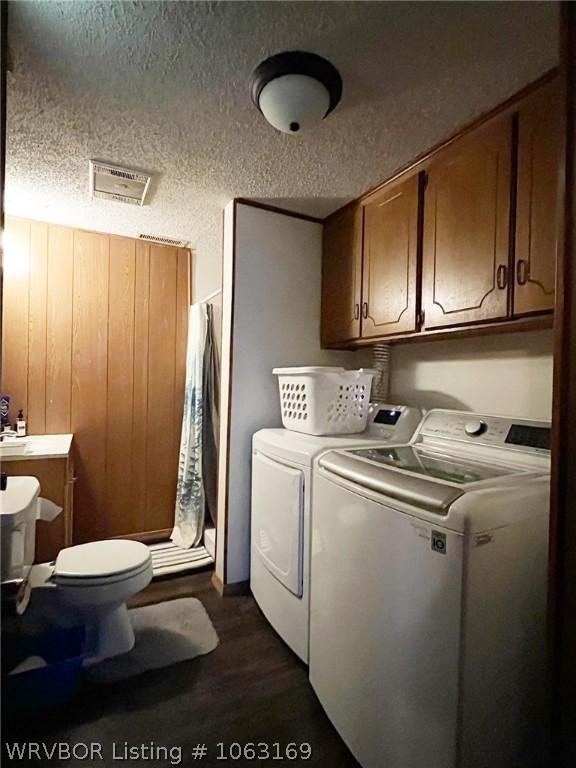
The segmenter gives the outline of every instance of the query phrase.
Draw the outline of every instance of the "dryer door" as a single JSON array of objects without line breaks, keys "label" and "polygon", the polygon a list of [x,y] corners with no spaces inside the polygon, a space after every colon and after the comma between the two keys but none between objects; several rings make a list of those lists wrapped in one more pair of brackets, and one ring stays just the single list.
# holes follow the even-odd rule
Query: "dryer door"
[{"label": "dryer door", "polygon": [[302,597],[302,565],[304,486],[304,473],[302,469],[294,468],[255,452],[253,456],[252,475],[252,534],[255,551],[269,571],[296,596]]}]

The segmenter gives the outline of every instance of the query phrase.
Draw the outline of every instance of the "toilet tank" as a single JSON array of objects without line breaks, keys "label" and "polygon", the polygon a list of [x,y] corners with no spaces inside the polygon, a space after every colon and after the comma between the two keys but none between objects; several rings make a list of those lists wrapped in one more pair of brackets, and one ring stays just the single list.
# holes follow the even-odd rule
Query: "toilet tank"
[{"label": "toilet tank", "polygon": [[3,582],[21,579],[25,577],[34,560],[36,516],[40,486],[36,477],[8,477],[5,490],[0,491],[1,554],[0,579]]}]

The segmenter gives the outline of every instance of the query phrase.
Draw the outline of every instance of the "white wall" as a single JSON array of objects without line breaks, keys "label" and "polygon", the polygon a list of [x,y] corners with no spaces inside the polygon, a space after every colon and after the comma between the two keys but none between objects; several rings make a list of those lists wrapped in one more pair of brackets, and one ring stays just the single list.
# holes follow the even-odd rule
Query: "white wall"
[{"label": "white wall", "polygon": [[394,347],[392,355],[391,397],[394,401],[417,405],[425,408],[444,407],[496,414],[551,419],[553,347],[552,330],[509,334],[495,333],[489,336],[443,341],[432,340],[420,343],[411,343]]},{"label": "white wall", "polygon": [[[313,364],[359,366],[366,353],[324,351],[320,349],[321,257],[322,225],[241,204],[236,205],[235,237],[233,242],[233,203],[225,211],[221,421],[220,440],[218,525],[216,574],[227,584],[249,579],[251,443],[253,433],[261,428],[281,426],[281,419],[277,379],[271,372],[274,367]],[[224,575],[224,539],[227,543],[227,567]],[[228,392],[231,379],[231,401]]]},{"label": "white wall", "polygon": [[224,584],[225,578],[225,557],[227,550],[227,479],[229,451],[228,435],[230,422],[230,384],[232,365],[232,324],[233,320],[232,305],[234,282],[234,229],[235,207],[232,201],[224,210],[223,233],[223,274],[227,276],[222,285],[221,340],[220,344],[221,350],[220,411],[218,474],[218,506],[216,540],[216,574]]},{"label": "white wall", "polygon": [[213,218],[208,229],[199,240],[192,245],[192,250],[194,257],[194,271],[192,285],[193,301],[200,301],[205,297],[222,286],[223,242],[223,236],[222,215]]}]

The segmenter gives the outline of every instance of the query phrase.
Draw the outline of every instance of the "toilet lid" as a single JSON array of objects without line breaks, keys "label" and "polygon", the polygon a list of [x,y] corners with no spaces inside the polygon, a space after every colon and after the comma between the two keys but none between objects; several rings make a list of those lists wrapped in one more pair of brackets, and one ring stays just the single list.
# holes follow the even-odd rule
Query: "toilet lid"
[{"label": "toilet lid", "polygon": [[40,485],[36,477],[12,476],[7,479],[6,490],[0,492],[0,523],[2,527],[9,526],[13,527],[25,520],[35,520],[37,512],[36,501],[39,495]]},{"label": "toilet lid", "polygon": [[128,540],[107,540],[77,545],[61,550],[57,557],[55,565],[55,573],[56,577],[89,578],[106,577],[128,572],[143,566],[150,558],[149,550],[145,545],[139,542]]}]

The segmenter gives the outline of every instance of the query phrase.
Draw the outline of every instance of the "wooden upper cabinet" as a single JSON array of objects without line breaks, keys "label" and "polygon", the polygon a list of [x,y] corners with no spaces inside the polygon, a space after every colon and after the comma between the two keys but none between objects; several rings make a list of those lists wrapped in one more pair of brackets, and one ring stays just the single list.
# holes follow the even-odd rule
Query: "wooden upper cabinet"
[{"label": "wooden upper cabinet", "polygon": [[416,296],[418,237],[419,177],[415,174],[404,180],[383,188],[366,202],[364,208],[363,282],[361,312],[362,318],[361,333],[363,339],[416,331]]},{"label": "wooden upper cabinet", "polygon": [[518,118],[518,170],[515,269],[514,314],[522,314],[554,309],[555,296],[555,271],[560,205],[560,181],[562,146],[562,115],[559,83],[555,80],[540,89],[520,107]]},{"label": "wooden upper cabinet", "polygon": [[497,321],[516,321],[516,327],[533,325],[530,317],[553,312],[555,297],[555,267],[562,205],[563,125],[559,80],[548,77],[537,87],[502,106],[501,110],[440,147],[375,192],[331,216],[325,225],[322,308],[322,341],[327,346],[355,346],[349,342],[399,338],[421,332],[449,332]]},{"label": "wooden upper cabinet", "polygon": [[512,141],[512,118],[505,118],[492,123],[456,141],[440,151],[429,167],[425,202],[423,256],[423,301],[425,329],[503,318],[507,317]]},{"label": "wooden upper cabinet", "polygon": [[332,345],[356,339],[360,336],[360,315],[362,260],[362,209],[358,204],[344,208],[332,216],[325,222],[323,240],[322,295],[322,308],[321,333],[323,345]]}]

